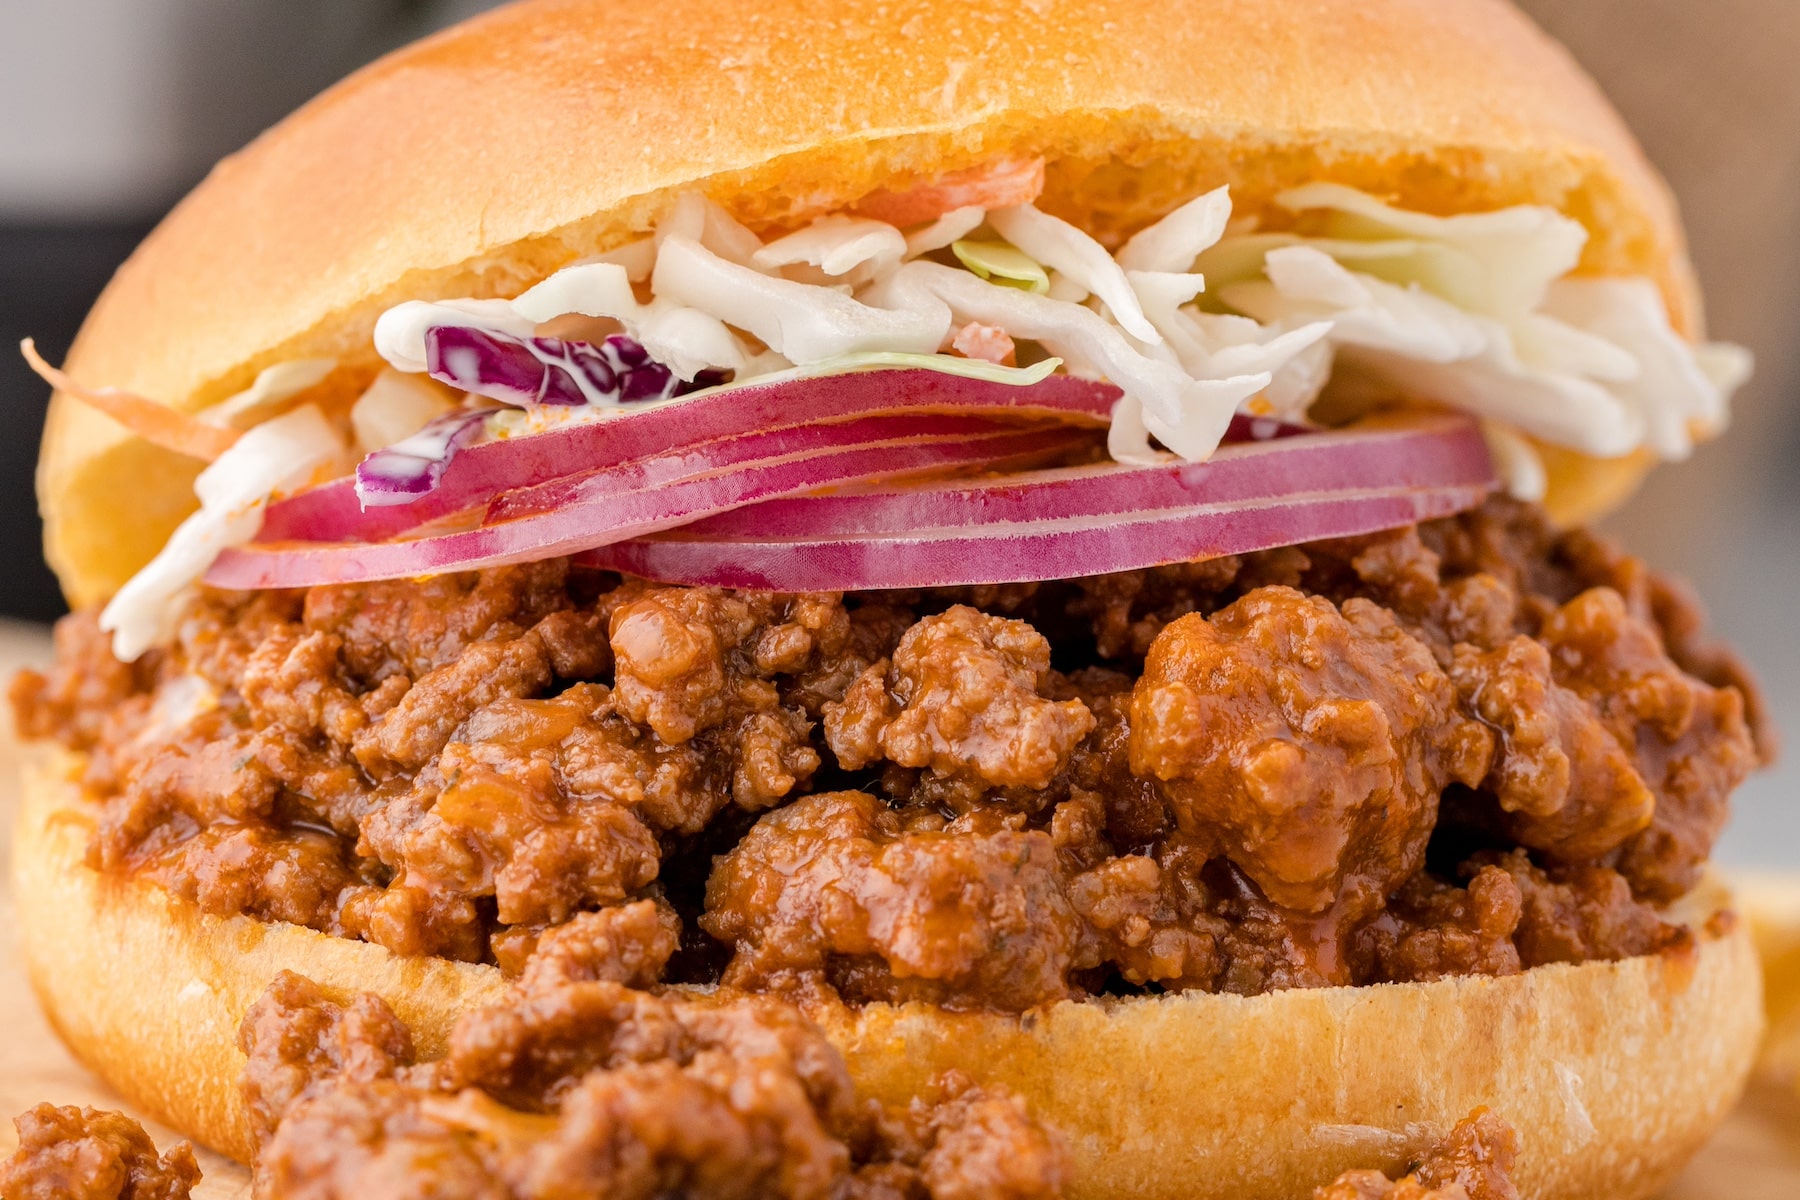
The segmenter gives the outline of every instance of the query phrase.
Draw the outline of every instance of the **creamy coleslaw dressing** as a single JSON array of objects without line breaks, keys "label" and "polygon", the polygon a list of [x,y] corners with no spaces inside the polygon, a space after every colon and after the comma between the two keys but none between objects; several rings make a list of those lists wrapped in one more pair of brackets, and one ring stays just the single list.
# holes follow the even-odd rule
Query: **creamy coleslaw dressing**
[{"label": "creamy coleslaw dressing", "polygon": [[[651,238],[557,274],[516,301],[405,305],[384,317],[377,348],[399,370],[421,370],[424,332],[433,324],[458,323],[509,333],[566,312],[613,318],[685,380],[708,368],[732,371],[736,382],[861,352],[940,353],[972,322],[1045,347],[1077,373],[1108,379],[1125,391],[1112,441],[1117,456],[1154,458],[1152,439],[1185,458],[1206,458],[1239,407],[1301,421],[1339,370],[1478,414],[1491,425],[1598,456],[1616,458],[1646,447],[1664,459],[1680,458],[1724,425],[1729,396],[1748,373],[1747,357],[1733,346],[1690,346],[1673,330],[1660,294],[1649,280],[1572,278],[1587,236],[1580,224],[1548,208],[1524,207],[1448,218],[1405,212],[1338,184],[1314,184],[1284,193],[1276,203],[1302,217],[1304,232],[1264,232],[1233,219],[1226,189],[1206,193],[1133,237],[1114,255],[1082,231],[1028,204],[994,210],[959,208],[909,232],[866,217],[828,216],[767,244],[698,194],[683,197]],[[993,247],[1038,271],[996,271]]]},{"label": "creamy coleslaw dressing", "polygon": [[256,535],[269,497],[337,474],[346,463],[346,447],[337,430],[316,406],[308,404],[252,428],[199,475],[194,488],[201,507],[178,527],[163,550],[117,593],[101,614],[100,626],[113,634],[114,655],[128,663],[171,636],[186,595],[224,549],[247,542]]},{"label": "creamy coleslaw dressing", "polygon": [[[556,344],[535,339],[539,326],[563,316],[611,319],[684,382],[706,371],[730,372],[733,385],[885,366],[921,367],[1015,383],[1032,383],[1059,367],[1121,388],[1107,445],[1119,461],[1209,457],[1237,411],[1301,421],[1328,390],[1360,387],[1419,396],[1481,417],[1505,488],[1523,499],[1542,499],[1546,475],[1531,438],[1606,458],[1642,451],[1677,460],[1726,424],[1730,395],[1750,374],[1748,352],[1724,344],[1690,345],[1673,330],[1662,295],[1649,279],[1574,277],[1587,236],[1581,224],[1543,207],[1444,217],[1405,212],[1347,187],[1321,182],[1284,193],[1276,203],[1295,215],[1296,230],[1268,232],[1233,217],[1225,188],[1200,196],[1129,239],[1115,255],[1083,231],[1027,203],[993,210],[960,207],[908,230],[865,216],[829,215],[767,243],[700,194],[681,196],[650,236],[560,271],[515,299],[453,299],[402,303],[378,319],[374,347],[397,374],[378,379],[352,412],[361,451],[400,443],[442,407],[397,382],[427,372],[427,334],[433,327],[466,327],[519,339],[548,370],[561,370]],[[120,658],[132,659],[164,635],[179,599],[224,548],[251,540],[267,500],[342,460],[346,447],[309,407],[259,425],[200,478],[232,478],[113,601],[102,616]],[[498,411],[480,437],[515,437],[618,410],[580,371],[567,371],[589,403],[577,407]],[[285,388],[324,377],[319,363],[291,363],[204,420],[235,422],[279,404]],[[948,353],[965,329],[1040,347],[1048,357],[1023,371]],[[276,470],[267,447],[293,439]]]},{"label": "creamy coleslaw dressing", "polygon": [[203,422],[222,428],[244,429],[261,423],[277,413],[286,403],[324,381],[337,367],[336,359],[310,358],[279,363],[260,372],[250,387],[207,409],[200,418]]}]

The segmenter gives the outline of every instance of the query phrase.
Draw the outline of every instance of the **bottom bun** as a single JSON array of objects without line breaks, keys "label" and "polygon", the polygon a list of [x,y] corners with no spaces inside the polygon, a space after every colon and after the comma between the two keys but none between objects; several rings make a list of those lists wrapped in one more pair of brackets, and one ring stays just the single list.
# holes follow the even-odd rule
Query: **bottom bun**
[{"label": "bottom bun", "polygon": [[432,958],[403,959],[371,944],[328,936],[300,926],[210,916],[152,883],[105,876],[88,867],[86,851],[95,823],[95,810],[73,782],[80,759],[60,754],[26,769],[13,845],[12,878],[19,942],[34,989],[53,1027],[75,1056],[142,1113],[241,1163],[251,1159],[254,1145],[238,1085],[246,1060],[236,1044],[241,1017],[284,969],[298,972],[329,988],[380,993],[410,1027],[421,1055],[438,1058],[446,1051],[449,1029],[461,1012],[498,998],[505,984],[495,968]]},{"label": "bottom bun", "polygon": [[[1068,1141],[1074,1198],[1292,1200],[1350,1167],[1402,1168],[1409,1154],[1479,1105],[1489,1105],[1518,1130],[1520,1195],[1539,1200],[1638,1200],[1662,1189],[1737,1101],[1756,1055],[1762,1020],[1758,966],[1748,934],[1729,919],[1709,921],[1694,950],[1612,963],[1537,968],[1517,976],[1274,993],[1253,998],[1200,994],[1062,1003],[1023,1018],[884,1004],[822,1014],[860,1089],[887,1102],[903,1102],[946,1068],[1013,1088]],[[239,1017],[281,970],[295,970],[330,988],[380,993],[412,1028],[423,1054],[440,1053],[456,1015],[497,995],[504,984],[494,969],[431,959],[400,959],[379,948],[294,927],[206,916],[151,884],[102,878],[84,864],[93,818],[64,759],[28,773],[15,844],[14,879],[23,945],[35,987],[54,1025],[76,1055],[142,1111],[239,1160],[251,1150],[236,1084],[243,1061],[234,1041]]]}]

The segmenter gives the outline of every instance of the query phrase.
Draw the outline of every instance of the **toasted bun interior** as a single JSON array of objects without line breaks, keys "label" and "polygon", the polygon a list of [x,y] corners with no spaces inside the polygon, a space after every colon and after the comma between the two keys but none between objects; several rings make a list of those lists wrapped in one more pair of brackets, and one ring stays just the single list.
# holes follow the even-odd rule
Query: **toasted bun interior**
[{"label": "toasted bun interior", "polygon": [[[1749,936],[1735,922],[1716,920],[1693,954],[1534,969],[1520,976],[1278,993],[1252,998],[1200,994],[1058,1005],[1025,1018],[881,1004],[824,1017],[864,1093],[901,1103],[949,1067],[1013,1088],[1067,1139],[1074,1161],[1072,1197],[1145,1200],[1290,1200],[1349,1167],[1401,1168],[1409,1153],[1479,1105],[1490,1105],[1520,1132],[1520,1193],[1543,1200],[1635,1200],[1655,1194],[1714,1130],[1740,1095],[1761,1035],[1760,978]],[[76,1054],[136,1106],[204,1143],[243,1160],[251,1150],[235,1084],[243,1063],[234,1041],[240,1016],[282,969],[298,971],[333,989],[379,992],[413,1028],[424,1054],[440,1053],[456,1015],[497,995],[503,984],[494,969],[430,959],[401,960],[376,947],[289,926],[204,916],[150,884],[102,878],[84,864],[92,818],[63,758],[29,773],[15,843],[14,884],[31,978],[56,1028]]]},{"label": "toasted bun interior", "polygon": [[[1231,184],[1239,213],[1258,213],[1280,189],[1323,179],[1353,185],[1417,210],[1446,213],[1534,203],[1562,209],[1591,230],[1584,270],[1650,276],[1661,283],[1680,327],[1698,332],[1697,302],[1672,201],[1615,113],[1567,55],[1504,0],[1182,0],[802,0],[774,10],[743,0],[527,0],[389,56],[323,95],[216,169],[121,269],[85,325],[67,367],[85,385],[119,387],[193,411],[247,386],[258,370],[285,360],[329,356],[344,366],[324,387],[343,393],[373,373],[372,324],[384,307],[406,299],[514,294],[562,266],[643,232],[674,192],[699,186],[758,228],[790,224],[888,187],[1004,158],[1043,156],[1049,161],[1045,207],[1107,236],[1129,232],[1212,186]],[[103,601],[150,558],[191,505],[195,464],[136,440],[110,420],[60,397],[48,423],[38,483],[50,561],[76,607]]]}]

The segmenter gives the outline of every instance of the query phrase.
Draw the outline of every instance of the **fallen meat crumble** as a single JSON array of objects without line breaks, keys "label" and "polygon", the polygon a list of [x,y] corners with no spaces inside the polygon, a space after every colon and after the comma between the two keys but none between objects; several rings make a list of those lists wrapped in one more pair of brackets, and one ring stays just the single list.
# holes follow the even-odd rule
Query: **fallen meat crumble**
[{"label": "fallen meat crumble", "polygon": [[1518,1200],[1518,1192],[1510,1177],[1517,1153],[1517,1135],[1505,1121],[1483,1107],[1458,1123],[1442,1141],[1434,1146],[1397,1181],[1376,1170],[1348,1170],[1330,1184],[1314,1190],[1314,1200]]},{"label": "fallen meat crumble", "polygon": [[1728,793],[1757,762],[1757,697],[1743,669],[1707,640],[1687,595],[1590,534],[1553,535],[1533,509],[1499,499],[1462,516],[1385,534],[1147,571],[1039,585],[803,596],[664,587],[547,562],[472,575],[250,595],[203,592],[170,648],[122,666],[87,614],[60,624],[56,667],[13,685],[21,729],[86,752],[86,783],[102,806],[93,864],[151,880],[211,912],[287,921],[413,953],[494,962],[515,975],[550,932],[585,937],[595,914],[646,913],[606,925],[638,984],[693,983],[852,1002],[911,998],[1013,1011],[1072,996],[1190,988],[1251,994],[1288,987],[1414,980],[1646,954],[1684,939],[1653,908],[1692,887],[1726,815]]},{"label": "fallen meat crumble", "polygon": [[[583,918],[548,936],[507,1000],[461,1018],[447,1060],[415,1066],[409,1032],[380,998],[365,994],[337,1003],[308,979],[285,972],[246,1015],[239,1038],[249,1060],[241,1083],[258,1143],[254,1192],[259,1200],[354,1200],[361,1197],[477,1196],[529,1200],[574,1195],[649,1197],[677,1194],[699,1200],[779,1195],[797,1200],[1054,1200],[1062,1194],[1066,1166],[1061,1145],[1008,1094],[949,1075],[904,1110],[856,1101],[841,1058],[816,1027],[783,1002],[763,997],[651,995],[619,984],[638,969],[622,963],[603,930],[616,913],[656,922],[654,906],[642,902]],[[22,1144],[0,1168],[0,1194],[11,1200],[188,1200],[201,1175],[186,1142],[160,1157],[140,1124],[118,1113],[45,1105],[14,1119]],[[1515,1200],[1516,1135],[1503,1119],[1481,1108],[1428,1148],[1397,1180],[1375,1169],[1350,1170],[1313,1192],[1314,1200]]]},{"label": "fallen meat crumble", "polygon": [[139,1123],[117,1112],[42,1104],[13,1119],[20,1146],[0,1167],[0,1196],[8,1200],[187,1200],[202,1176],[190,1146],[184,1141],[159,1158],[154,1145]]},{"label": "fallen meat crumble", "polygon": [[258,1200],[359,1200],[363,1197],[475,1196],[505,1198],[682,1196],[702,1200],[779,1196],[802,1200],[1048,1200],[1061,1194],[1064,1172],[1061,1146],[1009,1095],[950,1075],[906,1109],[888,1109],[856,1099],[842,1058],[818,1028],[781,1000],[729,993],[656,995],[624,985],[647,965],[622,961],[618,951],[622,923],[664,928],[655,904],[641,901],[577,919],[545,936],[518,986],[500,1003],[460,1018],[443,1061],[414,1066],[408,1031],[379,998],[367,994],[340,1005],[298,975],[284,974],[246,1016],[239,1038],[249,1060],[243,1083],[259,1142],[256,1185]]}]

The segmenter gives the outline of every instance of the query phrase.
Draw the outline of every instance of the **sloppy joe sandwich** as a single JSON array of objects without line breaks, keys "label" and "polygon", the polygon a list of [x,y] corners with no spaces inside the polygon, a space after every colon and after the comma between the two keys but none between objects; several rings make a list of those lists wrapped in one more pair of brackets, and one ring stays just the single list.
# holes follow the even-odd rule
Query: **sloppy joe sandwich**
[{"label": "sloppy joe sandwich", "polygon": [[38,994],[70,1048],[144,1112],[240,1160],[264,1152],[264,1195],[358,1195],[405,1168],[419,1194],[1032,1195],[1267,1198],[1404,1191],[1481,1200],[1654,1195],[1739,1096],[1761,1031],[1755,955],[1726,898],[1700,885],[1734,787],[1771,751],[1754,683],[1683,588],[1583,526],[1723,428],[1749,356],[1707,336],[1673,201],[1616,115],[1564,52],[1502,0],[957,0],[803,2],[524,0],[394,54],[326,93],[217,168],[122,267],[60,367],[26,351],[56,388],[38,475],[48,554],[70,599],[53,666],[13,685],[21,729],[62,749],[31,776],[14,858],[22,939]]}]

